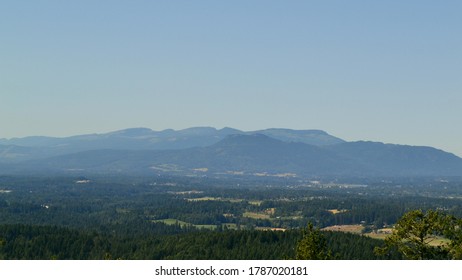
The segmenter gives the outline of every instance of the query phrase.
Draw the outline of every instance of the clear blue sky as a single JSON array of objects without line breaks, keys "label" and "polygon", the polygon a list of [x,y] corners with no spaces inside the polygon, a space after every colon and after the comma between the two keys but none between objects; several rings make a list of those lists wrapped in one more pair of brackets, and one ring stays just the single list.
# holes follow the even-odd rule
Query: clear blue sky
[{"label": "clear blue sky", "polygon": [[462,155],[462,1],[253,1],[114,1],[51,1],[1,0],[0,5],[0,139],[30,135],[64,136],[116,130],[131,127],[147,127],[157,130],[169,128],[180,129],[195,126],[231,127],[246,130],[280,127],[299,129],[321,129],[346,140],[369,140],[389,143],[432,146]]}]

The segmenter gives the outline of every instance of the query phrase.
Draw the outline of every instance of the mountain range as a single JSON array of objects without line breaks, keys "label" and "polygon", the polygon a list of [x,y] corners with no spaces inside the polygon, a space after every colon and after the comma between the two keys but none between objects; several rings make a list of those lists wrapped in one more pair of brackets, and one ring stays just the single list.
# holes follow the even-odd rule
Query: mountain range
[{"label": "mountain range", "polygon": [[61,138],[45,137],[31,137],[7,139],[0,139],[0,174],[70,173],[75,174],[97,173],[102,174],[132,174],[137,175],[160,174],[198,175],[203,176],[217,174],[264,176],[298,176],[302,177],[325,176],[462,176],[462,159],[450,153],[430,147],[387,144],[367,141],[348,142],[320,130],[269,129],[246,132],[231,128],[216,129],[209,127],[198,127],[181,130],[171,130],[155,131],[145,128],[133,128],[102,134],[93,134]]}]

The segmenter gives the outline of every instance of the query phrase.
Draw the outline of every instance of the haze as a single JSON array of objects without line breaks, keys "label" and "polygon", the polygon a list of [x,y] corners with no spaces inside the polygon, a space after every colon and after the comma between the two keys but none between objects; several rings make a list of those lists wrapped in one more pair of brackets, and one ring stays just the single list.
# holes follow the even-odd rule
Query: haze
[{"label": "haze", "polygon": [[462,23],[460,1],[385,1],[381,2],[361,1],[140,1],[2,1],[0,12],[0,139],[33,135],[62,136],[109,131],[132,127],[148,127],[155,130],[170,128],[177,129],[195,126],[233,127],[244,131],[276,127],[299,129],[321,129],[346,140],[370,140],[401,144],[433,146],[462,156],[462,131],[459,127],[462,99],[462,38],[460,34]]}]

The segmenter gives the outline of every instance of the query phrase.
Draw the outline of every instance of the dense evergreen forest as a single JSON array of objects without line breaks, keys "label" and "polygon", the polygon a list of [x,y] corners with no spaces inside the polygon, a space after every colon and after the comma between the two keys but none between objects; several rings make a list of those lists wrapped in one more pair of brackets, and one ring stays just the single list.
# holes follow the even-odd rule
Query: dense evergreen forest
[{"label": "dense evergreen forest", "polygon": [[175,177],[130,178],[126,177],[16,177],[2,176],[0,180],[0,259],[294,259],[296,246],[302,237],[301,229],[312,223],[318,228],[333,226],[355,225],[356,233],[322,231],[334,259],[401,259],[402,255],[392,252],[380,255],[373,253],[375,248],[383,245],[383,238],[377,233],[394,225],[404,213],[417,209],[436,209],[458,217],[462,216],[460,180],[427,178],[413,179],[347,180],[341,183],[335,180],[305,180],[282,178],[246,178],[242,177],[224,178]]},{"label": "dense evergreen forest", "polygon": [[[171,235],[162,235],[150,234],[146,236],[119,236],[94,232],[89,232],[53,226],[0,225],[0,259],[153,259],[157,260],[168,259],[251,259],[259,260],[274,259],[293,259],[295,255],[295,247],[301,236],[300,230],[292,230],[283,232],[248,230],[232,230],[218,231],[204,230]],[[324,232],[329,242],[328,247],[333,253],[333,259],[384,259],[388,258],[399,259],[401,255],[376,256],[373,251],[376,246],[382,245],[382,241],[348,233],[332,232]]]}]

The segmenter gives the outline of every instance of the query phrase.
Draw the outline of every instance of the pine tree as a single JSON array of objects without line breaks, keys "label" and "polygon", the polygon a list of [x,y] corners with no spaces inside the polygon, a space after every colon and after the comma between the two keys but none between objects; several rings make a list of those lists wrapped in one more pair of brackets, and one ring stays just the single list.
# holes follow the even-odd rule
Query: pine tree
[{"label": "pine tree", "polygon": [[327,241],[324,235],[320,231],[319,229],[315,229],[312,223],[309,223],[306,229],[304,229],[302,239],[298,242],[296,250],[296,260],[326,260],[332,258],[331,253],[327,246]]},{"label": "pine tree", "polygon": [[[462,256],[462,251],[461,247],[462,241],[462,234],[461,229],[462,221],[450,215],[438,211],[428,210],[426,213],[421,210],[415,210],[404,214],[397,223],[392,234],[385,239],[385,246],[375,249],[376,254],[380,255],[384,255],[392,250],[396,249],[407,259],[423,260],[424,259],[460,259]],[[441,237],[448,239],[449,242],[438,244],[434,243]]]}]

